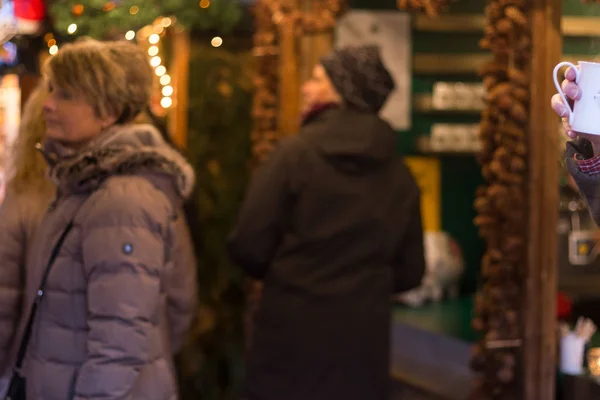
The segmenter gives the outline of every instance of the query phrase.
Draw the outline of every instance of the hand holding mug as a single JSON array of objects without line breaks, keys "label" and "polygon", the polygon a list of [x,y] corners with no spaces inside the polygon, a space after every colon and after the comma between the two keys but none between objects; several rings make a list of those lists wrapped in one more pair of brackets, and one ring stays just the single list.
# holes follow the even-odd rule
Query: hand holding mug
[{"label": "hand holding mug", "polygon": [[[573,139],[581,135],[592,143],[595,155],[600,154],[600,64],[598,63],[580,61],[578,66],[568,62],[561,62],[554,68],[553,79],[558,93],[552,97],[552,107],[558,115],[562,117],[563,125],[568,136]],[[557,78],[558,71],[565,66],[569,67],[565,73],[565,79],[560,85]]]},{"label": "hand holding mug", "polygon": [[[577,74],[577,68],[569,67],[565,72],[565,79],[562,81],[561,88],[568,100],[573,100],[566,104],[565,104],[560,93],[554,95],[551,100],[551,105],[553,109],[562,119],[563,126],[567,135],[572,139],[576,138],[578,134],[572,130],[569,122],[570,106],[572,107],[573,101],[578,100],[581,96],[581,90],[576,82]],[[556,75],[554,79],[556,80]]]}]

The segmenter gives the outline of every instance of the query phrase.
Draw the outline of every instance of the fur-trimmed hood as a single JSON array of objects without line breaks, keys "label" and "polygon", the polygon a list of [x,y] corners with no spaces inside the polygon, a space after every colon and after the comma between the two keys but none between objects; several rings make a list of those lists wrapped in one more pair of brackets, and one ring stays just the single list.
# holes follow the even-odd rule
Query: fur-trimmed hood
[{"label": "fur-trimmed hood", "polygon": [[177,193],[169,193],[185,200],[191,195],[195,181],[195,177],[193,169],[180,153],[164,141],[155,126],[144,124],[115,125],[95,139],[84,148],[76,151],[67,148],[54,140],[47,140],[41,150],[50,167],[49,172],[50,177],[60,190],[72,193],[85,193],[95,191],[109,176],[120,175],[131,175],[146,176],[165,191],[169,191],[165,186],[170,186]]}]

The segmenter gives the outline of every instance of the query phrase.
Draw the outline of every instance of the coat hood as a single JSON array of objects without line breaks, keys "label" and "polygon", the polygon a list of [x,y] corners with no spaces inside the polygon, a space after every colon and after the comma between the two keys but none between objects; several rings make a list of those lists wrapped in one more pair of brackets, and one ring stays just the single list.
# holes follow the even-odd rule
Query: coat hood
[{"label": "coat hood", "polygon": [[396,134],[389,124],[373,113],[367,113],[341,108],[343,109],[327,109],[311,120],[302,128],[301,135],[312,144],[335,166],[347,172],[359,172],[386,164],[397,155],[397,141]]},{"label": "coat hood", "polygon": [[193,169],[180,153],[163,140],[160,133],[154,126],[145,124],[116,125],[103,133],[82,149],[72,150],[53,140],[47,140],[41,150],[50,166],[49,175],[59,189],[73,193],[87,193],[95,190],[108,178],[115,175],[132,175],[145,176],[170,197],[175,197],[185,200],[191,195],[195,181],[195,177]]}]

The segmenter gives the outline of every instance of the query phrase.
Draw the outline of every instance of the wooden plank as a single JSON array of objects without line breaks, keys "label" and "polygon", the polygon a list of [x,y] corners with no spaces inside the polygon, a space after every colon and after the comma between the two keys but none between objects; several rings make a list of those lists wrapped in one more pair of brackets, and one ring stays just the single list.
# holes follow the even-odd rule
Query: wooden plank
[{"label": "wooden plank", "polygon": [[[450,75],[461,74],[476,74],[483,65],[490,60],[490,55],[485,53],[446,54],[444,53],[421,53],[413,55],[413,71],[415,74],[428,75],[442,75],[446,74]],[[561,55],[560,60],[576,63],[580,60],[589,60],[593,56],[584,54],[573,54],[569,55]],[[546,72],[551,73],[552,68]]]},{"label": "wooden plank", "polygon": [[[417,31],[430,32],[476,33],[482,31],[485,25],[485,16],[478,14],[456,14],[454,15],[443,15],[436,17],[430,17],[423,15],[416,16],[414,20],[414,27]],[[579,37],[592,36],[600,36],[600,18],[596,17],[574,16],[566,16],[562,18],[562,32],[563,36]]]},{"label": "wooden plank", "polygon": [[556,228],[558,221],[559,194],[558,189],[558,165],[556,158],[559,138],[556,130],[557,118],[549,106],[549,100],[555,91],[549,74],[562,57],[561,14],[562,0],[531,0],[530,25],[532,29],[532,40],[533,56],[530,71],[544,71],[540,73],[532,73],[530,79],[531,100],[530,104],[529,143],[529,168],[528,199],[527,211],[529,219],[528,248],[523,315],[524,330],[523,335],[523,399],[542,400],[555,398],[555,382],[557,359],[556,351],[557,341],[556,315],[557,275],[557,241]]}]

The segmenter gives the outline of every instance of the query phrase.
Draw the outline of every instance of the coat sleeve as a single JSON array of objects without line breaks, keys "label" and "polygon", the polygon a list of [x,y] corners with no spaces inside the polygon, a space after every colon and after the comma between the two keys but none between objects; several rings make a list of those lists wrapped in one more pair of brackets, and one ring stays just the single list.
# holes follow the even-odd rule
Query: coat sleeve
[{"label": "coat sleeve", "polygon": [[20,209],[17,201],[12,195],[8,195],[0,206],[0,378],[9,366],[9,359],[18,322],[20,318],[22,293],[23,289],[23,278],[25,259],[25,252],[27,236]]},{"label": "coat sleeve", "polygon": [[171,338],[171,345],[173,354],[178,353],[181,349],[187,333],[192,323],[197,310],[198,302],[197,277],[197,264],[189,229],[185,220],[183,217],[179,217],[175,225],[174,245],[171,251],[173,263],[173,269],[169,280],[169,284],[167,290],[167,308]]},{"label": "coat sleeve", "polygon": [[284,230],[285,218],[291,206],[290,158],[292,154],[291,142],[283,142],[271,155],[254,173],[239,213],[237,223],[228,241],[228,251],[233,262],[239,265],[251,276],[261,280],[265,275],[279,245]]},{"label": "coat sleeve", "polygon": [[142,184],[133,187],[124,185],[101,189],[88,200],[91,204],[82,217],[82,261],[87,280],[87,324],[88,328],[87,357],[79,371],[75,387],[75,400],[92,399],[130,399],[142,367],[154,361],[153,351],[160,346],[162,338],[158,324],[161,314],[161,282],[165,272],[169,214],[170,203],[162,194]]},{"label": "coat sleeve", "polygon": [[410,200],[407,214],[409,219],[407,224],[405,233],[398,248],[392,265],[393,267],[394,293],[401,293],[412,289],[420,285],[425,272],[425,266],[423,235],[422,220],[420,202],[420,194],[417,187],[415,188],[414,195]]}]

